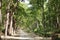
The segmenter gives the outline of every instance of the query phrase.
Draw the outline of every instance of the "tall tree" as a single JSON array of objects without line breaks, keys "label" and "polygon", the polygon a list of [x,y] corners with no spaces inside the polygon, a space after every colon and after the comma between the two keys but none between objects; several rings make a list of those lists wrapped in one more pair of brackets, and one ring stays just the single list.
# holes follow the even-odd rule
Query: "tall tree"
[{"label": "tall tree", "polygon": [[0,26],[2,23],[2,15],[1,11],[2,7],[2,0],[0,0]]},{"label": "tall tree", "polygon": [[7,36],[8,29],[10,25],[9,24],[9,20],[10,8],[10,2],[8,0],[9,4],[8,2],[6,13],[8,13],[6,15],[7,19],[6,17],[6,23],[5,32],[5,36]]}]

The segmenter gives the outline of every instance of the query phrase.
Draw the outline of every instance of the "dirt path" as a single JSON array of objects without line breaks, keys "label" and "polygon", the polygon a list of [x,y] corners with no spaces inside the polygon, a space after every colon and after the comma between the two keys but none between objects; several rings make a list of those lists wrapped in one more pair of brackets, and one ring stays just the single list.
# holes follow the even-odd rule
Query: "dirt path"
[{"label": "dirt path", "polygon": [[[19,29],[18,32],[18,34],[21,34],[18,36],[27,38],[34,38],[30,40],[52,40],[50,39],[52,38],[47,38],[43,37],[35,36],[32,34],[28,33],[21,29]],[[31,39],[27,39],[29,40]]]},{"label": "dirt path", "polygon": [[18,35],[16,36],[8,36],[6,37],[2,36],[2,40],[3,38],[7,39],[11,39],[14,40],[12,39],[17,40],[51,40],[51,38],[42,37],[36,36],[34,38],[33,34],[28,33],[21,29],[18,29],[17,32]]}]

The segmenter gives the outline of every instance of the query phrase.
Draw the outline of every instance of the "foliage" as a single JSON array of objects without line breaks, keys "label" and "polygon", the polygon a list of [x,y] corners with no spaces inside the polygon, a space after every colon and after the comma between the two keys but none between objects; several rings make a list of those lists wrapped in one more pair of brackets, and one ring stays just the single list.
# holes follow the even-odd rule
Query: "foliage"
[{"label": "foliage", "polygon": [[[16,21],[16,22],[17,27],[19,24],[20,27],[25,29],[30,32],[33,32],[39,35],[52,34],[48,32],[57,32],[58,32],[60,28],[60,18],[59,20],[60,16],[60,0],[29,0],[30,3],[28,3],[32,5],[32,7],[28,7],[28,5],[23,2],[18,2],[15,12],[14,17]],[[7,4],[8,3],[7,0],[3,1],[5,0],[2,0],[2,7],[3,21],[4,21],[6,15],[4,14],[6,14],[6,10]],[[14,0],[13,0],[14,4],[18,1]],[[57,30],[58,31],[56,31],[56,30]]]}]

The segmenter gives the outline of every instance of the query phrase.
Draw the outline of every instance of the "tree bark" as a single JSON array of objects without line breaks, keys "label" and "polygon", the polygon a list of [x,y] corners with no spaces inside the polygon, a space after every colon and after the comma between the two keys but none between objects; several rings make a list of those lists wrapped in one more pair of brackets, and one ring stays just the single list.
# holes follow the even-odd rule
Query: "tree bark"
[{"label": "tree bark", "polygon": [[9,30],[10,28],[9,32],[12,36],[13,34],[13,26],[12,28],[13,22],[13,13],[10,13],[11,16],[9,17],[11,17],[10,22],[10,27]]},{"label": "tree bark", "polygon": [[2,0],[0,0],[0,26],[2,23],[2,16],[1,12],[2,4]]},{"label": "tree bark", "polygon": [[10,2],[7,7],[6,14],[7,12],[6,18],[7,16],[6,20],[6,24],[5,31],[5,36],[7,36],[8,29],[9,25],[9,15],[10,9],[9,11],[10,7],[9,4],[10,6]]},{"label": "tree bark", "polygon": [[5,36],[7,36],[7,32],[9,23],[9,13],[7,13],[7,18],[6,23],[5,32]]}]

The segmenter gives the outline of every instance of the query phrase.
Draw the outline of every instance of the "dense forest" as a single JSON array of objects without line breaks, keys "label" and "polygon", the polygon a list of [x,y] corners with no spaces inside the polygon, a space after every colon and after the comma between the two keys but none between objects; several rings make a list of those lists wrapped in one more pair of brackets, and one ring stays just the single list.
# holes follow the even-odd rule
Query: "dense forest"
[{"label": "dense forest", "polygon": [[[0,29],[1,31],[5,29],[6,30],[5,32],[6,34],[5,35],[7,35],[7,30],[9,30],[9,32],[8,32],[11,35],[13,33],[12,29],[15,29],[19,27],[27,31],[27,32],[32,32],[35,33],[36,35],[39,35],[39,36],[51,37],[52,35],[55,36],[55,34],[57,34],[60,33],[60,0],[27,0],[28,2],[25,3],[25,0],[0,0]],[[12,28],[12,27],[14,27]],[[53,34],[54,34],[54,35]]]}]

